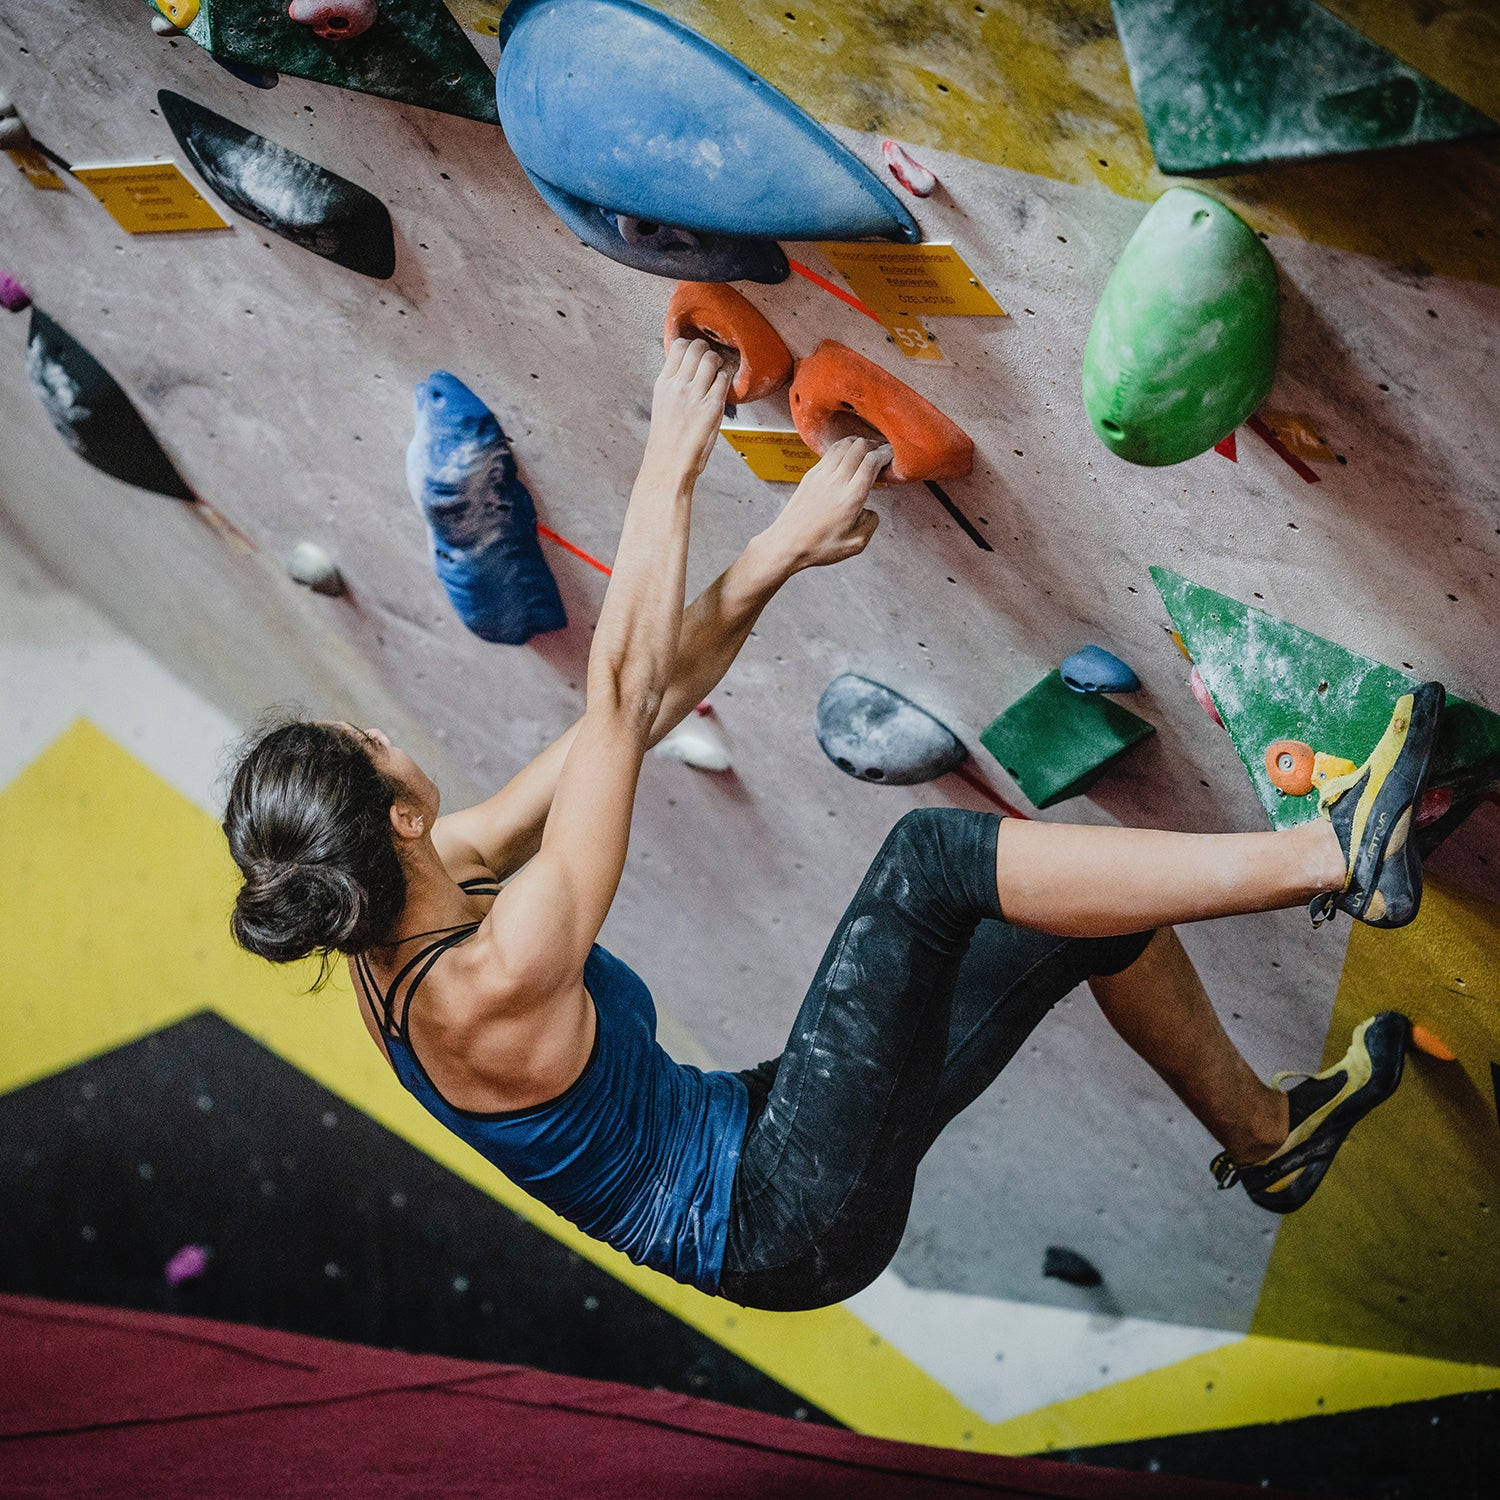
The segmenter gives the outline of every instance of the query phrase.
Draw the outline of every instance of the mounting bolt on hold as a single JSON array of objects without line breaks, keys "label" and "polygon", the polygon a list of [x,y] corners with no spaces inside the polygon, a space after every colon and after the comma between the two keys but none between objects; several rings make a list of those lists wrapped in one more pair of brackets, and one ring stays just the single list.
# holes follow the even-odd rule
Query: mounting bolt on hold
[{"label": "mounting bolt on hold", "polygon": [[292,21],[307,26],[323,40],[342,41],[360,36],[374,24],[377,18],[377,0],[292,0],[286,13]]}]

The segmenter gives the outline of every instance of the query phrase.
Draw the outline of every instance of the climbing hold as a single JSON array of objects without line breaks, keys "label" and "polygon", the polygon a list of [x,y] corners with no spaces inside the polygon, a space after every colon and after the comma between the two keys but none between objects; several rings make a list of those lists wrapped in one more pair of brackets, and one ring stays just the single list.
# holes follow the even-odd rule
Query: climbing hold
[{"label": "climbing hold", "polygon": [[318,593],[335,598],[345,593],[345,585],[340,570],[326,551],[316,543],[304,541],[294,547],[287,560],[287,572],[292,579]]},{"label": "climbing hold", "polygon": [[1425,827],[1440,820],[1451,811],[1454,801],[1454,790],[1450,785],[1426,788],[1418,807],[1416,822],[1418,828]]},{"label": "climbing hold", "polygon": [[1061,1280],[1075,1286],[1092,1287],[1102,1284],[1103,1276],[1084,1256],[1068,1248],[1059,1246],[1048,1246],[1045,1251],[1043,1273],[1045,1277]]},{"label": "climbing hold", "polygon": [[1189,673],[1189,684],[1194,696],[1205,712],[1217,726],[1224,728],[1224,722],[1196,664]]},{"label": "climbing hold", "polygon": [[206,1247],[190,1243],[178,1250],[165,1264],[163,1274],[168,1285],[175,1287],[186,1281],[202,1276],[208,1268],[210,1253]]},{"label": "climbing hold", "polygon": [[200,0],[153,0],[154,7],[159,15],[178,31],[184,31],[196,21],[200,8]]},{"label": "climbing hold", "polygon": [[9,312],[16,313],[23,311],[31,305],[31,300],[24,286],[8,271],[0,270],[0,306]]},{"label": "climbing hold", "polygon": [[898,785],[924,783],[954,770],[968,757],[964,746],[946,725],[894,690],[858,674],[842,673],[828,685],[817,704],[816,731],[820,747],[841,771],[860,780]]},{"label": "climbing hold", "polygon": [[1063,681],[1073,691],[1083,693],[1103,692],[1114,693],[1129,693],[1139,691],[1141,684],[1135,672],[1116,655],[1094,644],[1089,644],[1065,658],[1059,669]]},{"label": "climbing hold", "polygon": [[1328,780],[1352,773],[1356,768],[1355,762],[1351,759],[1326,752],[1318,752],[1314,754],[1311,776],[1311,789],[1320,789]]},{"label": "climbing hold", "polygon": [[150,18],[150,23],[153,33],[159,36],[169,37],[181,35],[183,29],[174,23],[165,15],[156,10]]},{"label": "climbing hold", "polygon": [[1410,1035],[1411,1044],[1425,1054],[1441,1061],[1457,1061],[1457,1054],[1443,1040],[1427,1027],[1419,1024],[1412,1024]]},{"label": "climbing hold", "polygon": [[1288,796],[1303,796],[1312,791],[1315,753],[1310,745],[1298,740],[1282,739],[1274,742],[1265,750],[1264,761],[1267,774],[1275,787]]},{"label": "climbing hold", "polygon": [[1173,629],[1168,632],[1171,639],[1181,655],[1191,664],[1193,660],[1191,654],[1186,646],[1182,636],[1177,630]]},{"label": "climbing hold", "polygon": [[[258,87],[273,87],[279,71],[314,81],[490,123],[497,124],[492,73],[446,5],[427,0],[377,0],[359,0],[293,0],[291,15],[287,0],[198,0],[199,11],[187,34],[231,72]],[[352,18],[369,13],[372,22],[357,35],[349,27],[332,46],[335,35],[299,18],[312,13],[329,17],[340,13]]]},{"label": "climbing hold", "polygon": [[[879,178],[814,120],[739,60],[671,17],[635,0],[514,0],[500,20],[501,55],[494,90],[508,144],[530,176],[596,208],[690,231],[761,240],[846,240],[875,237],[916,243],[921,233],[908,211]],[[718,279],[681,271],[692,279]]]},{"label": "climbing hold", "polygon": [[434,567],[457,613],[471,631],[487,641],[521,645],[534,635],[563,628],[568,623],[556,583],[540,551],[533,500],[518,475],[509,442],[492,413],[472,391],[452,374],[438,370],[414,389],[416,428],[407,453],[407,484],[429,527]]},{"label": "climbing hold", "polygon": [[786,280],[791,274],[788,260],[777,242],[689,231],[612,212],[567,193],[528,173],[539,195],[561,221],[585,245],[632,269],[669,278],[711,282],[746,280],[772,285]]},{"label": "climbing hold", "polygon": [[[1159,567],[1150,570],[1174,626],[1180,630],[1222,713],[1223,720],[1273,827],[1292,827],[1314,815],[1313,801],[1287,796],[1271,785],[1264,762],[1265,746],[1280,737],[1291,737],[1312,745],[1335,745],[1363,758],[1384,734],[1394,699],[1414,688],[1416,679]],[[1450,791],[1449,809],[1421,832],[1417,844],[1424,855],[1446,836],[1500,780],[1500,715],[1450,694],[1444,707],[1429,774],[1429,787]],[[1320,771],[1336,776],[1335,759],[1320,752],[1314,759],[1313,792],[1318,791]],[[1346,757],[1337,763],[1353,770]]]},{"label": "climbing hold", "polygon": [[172,91],[158,91],[161,113],[194,167],[230,207],[264,228],[347,268],[381,280],[392,276],[395,265],[394,237],[389,213],[379,199],[352,182]]},{"label": "climbing hold", "polygon": [[21,151],[31,145],[31,137],[14,104],[5,90],[0,88],[0,150]]},{"label": "climbing hold", "polygon": [[1122,754],[1155,731],[1153,725],[1099,693],[1081,694],[1069,688],[1055,670],[999,715],[981,732],[980,741],[1004,768],[1034,805],[1042,809],[1087,791]]},{"label": "climbing hold", "polygon": [[92,355],[38,307],[31,310],[26,371],[58,435],[86,462],[118,479],[171,498],[192,502],[195,497],[124,391]]},{"label": "climbing hold", "polygon": [[793,420],[802,439],[820,455],[835,441],[854,434],[891,444],[893,459],[880,477],[893,482],[924,481],[964,477],[972,471],[973,444],[970,438],[937,408],[895,376],[841,343],[824,339],[812,355],[798,363],[789,396]]},{"label": "climbing hold", "polygon": [[364,34],[377,20],[377,0],[291,0],[287,12],[290,19],[313,30],[319,37],[329,41],[346,41]]},{"label": "climbing hold", "polygon": [[663,339],[667,348],[677,337],[703,337],[719,350],[734,373],[729,397],[735,404],[762,399],[788,383],[793,373],[793,359],[783,340],[763,314],[738,291],[721,283],[682,282],[668,304]]},{"label": "climbing hold", "polygon": [[[1113,0],[1113,16],[1157,166],[1165,174],[1215,173],[1230,167],[1462,138],[1495,131],[1492,121],[1332,13],[1384,8],[1321,4],[1318,0],[1237,0],[1214,4],[1165,4],[1160,0]],[[1434,11],[1430,8],[1420,25],[1428,26]]]},{"label": "climbing hold", "polygon": [[1225,204],[1194,190],[1176,186],[1162,195],[1146,214],[1122,254],[1101,296],[1085,348],[1082,383],[1084,402],[1093,430],[1112,451],[1132,463],[1155,466],[1179,463],[1217,445],[1256,409],[1269,391],[1276,364],[1278,298],[1276,269],[1260,239]]},{"label": "climbing hold", "polygon": [[887,138],[881,141],[881,154],[889,170],[899,183],[915,196],[925,199],[930,196],[938,184],[935,174],[915,159],[895,140]]},{"label": "climbing hold", "polygon": [[708,715],[701,713],[701,707],[674,728],[654,747],[654,753],[665,759],[675,760],[699,769],[721,773],[731,770],[731,757],[727,738],[718,724]]}]

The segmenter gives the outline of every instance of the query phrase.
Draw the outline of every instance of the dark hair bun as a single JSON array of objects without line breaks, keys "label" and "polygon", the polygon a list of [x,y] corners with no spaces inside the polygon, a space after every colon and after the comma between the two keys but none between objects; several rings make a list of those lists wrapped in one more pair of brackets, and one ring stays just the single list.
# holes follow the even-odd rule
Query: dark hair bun
[{"label": "dark hair bun", "polygon": [[235,938],[242,946],[275,962],[295,961],[323,949],[350,949],[367,924],[368,904],[364,891],[347,871],[323,864],[259,860],[253,863],[236,901],[232,922]]},{"label": "dark hair bun", "polygon": [[235,771],[223,823],[232,856],[245,878],[231,918],[232,935],[242,947],[274,962],[292,962],[314,954],[323,956],[325,978],[332,953],[356,954],[379,943],[390,933],[406,901],[405,875],[393,841],[389,812],[402,787],[381,775],[360,737],[337,725],[292,720],[266,731],[245,751]]}]

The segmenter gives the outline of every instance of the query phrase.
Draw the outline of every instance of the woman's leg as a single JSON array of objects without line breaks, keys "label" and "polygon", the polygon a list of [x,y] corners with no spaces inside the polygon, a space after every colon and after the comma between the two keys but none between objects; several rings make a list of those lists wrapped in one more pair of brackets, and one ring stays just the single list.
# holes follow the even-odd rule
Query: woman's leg
[{"label": "woman's leg", "polygon": [[1005,819],[997,840],[996,870],[998,899],[1009,921],[1064,937],[1104,937],[1210,918],[1291,907],[1343,886],[1347,862],[1330,821],[1321,818],[1286,831],[1244,834],[1189,834],[1146,829],[1068,825]]},{"label": "woman's leg", "polygon": [[1156,1071],[1184,1104],[1236,1161],[1254,1162],[1263,1159],[1281,1145],[1288,1133],[1288,1097],[1260,1080],[1228,1037],[1191,961],[1173,930],[1163,927],[1133,964],[1116,974],[1091,976],[1089,985],[1101,1009],[1121,1038]]}]

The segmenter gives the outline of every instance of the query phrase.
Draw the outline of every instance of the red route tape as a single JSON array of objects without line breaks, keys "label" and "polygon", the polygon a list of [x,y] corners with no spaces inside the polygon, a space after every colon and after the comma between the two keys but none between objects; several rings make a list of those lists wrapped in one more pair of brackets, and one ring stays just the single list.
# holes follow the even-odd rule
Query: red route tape
[{"label": "red route tape", "polygon": [[612,569],[592,556],[584,550],[543,524],[537,523],[537,534],[560,546],[607,576],[612,576]]},{"label": "red route tape", "polygon": [[1251,415],[1245,424],[1254,432],[1306,482],[1311,483],[1320,482],[1320,476],[1305,463],[1294,455],[1283,445],[1269,426],[1257,415]]},{"label": "red route tape", "polygon": [[886,322],[858,298],[847,292],[801,263],[789,258],[788,263],[792,270],[884,327]]}]

